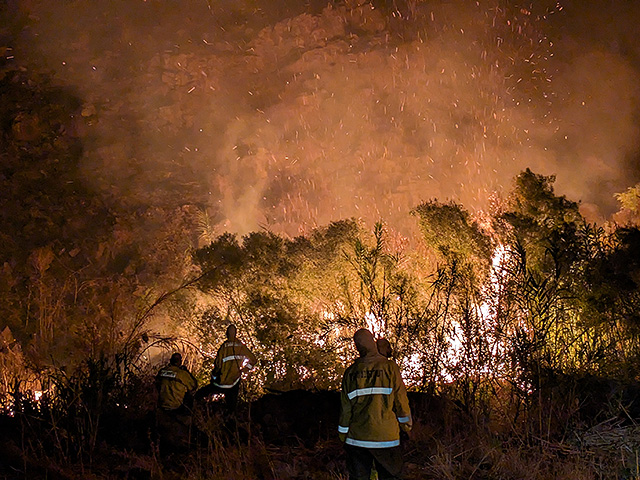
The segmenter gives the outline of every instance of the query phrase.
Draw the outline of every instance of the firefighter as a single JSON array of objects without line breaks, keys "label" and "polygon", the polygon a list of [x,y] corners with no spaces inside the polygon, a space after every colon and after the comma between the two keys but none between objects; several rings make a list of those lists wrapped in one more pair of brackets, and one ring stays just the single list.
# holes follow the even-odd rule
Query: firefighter
[{"label": "firefighter", "polygon": [[156,376],[156,386],[158,393],[157,424],[160,442],[169,450],[179,450],[188,445],[191,422],[191,411],[187,404],[197,387],[197,381],[182,363],[182,355],[177,352],[171,356],[169,364],[161,369]]},{"label": "firefighter", "polygon": [[354,333],[354,343],[360,355],[344,373],[341,391],[341,408],[338,431],[340,438],[345,444],[346,459],[350,480],[368,480],[375,465],[379,480],[402,479],[403,461],[400,446],[400,430],[409,432],[413,424],[405,386],[399,369],[396,364],[379,353],[375,339],[368,329],[360,329]]},{"label": "firefighter", "polygon": [[393,355],[393,350],[390,343],[386,338],[382,337],[377,339],[376,342],[377,348],[379,353],[388,359],[392,359]]},{"label": "firefighter", "polygon": [[225,403],[228,411],[233,413],[236,409],[238,396],[242,374],[252,370],[255,365],[257,360],[255,356],[237,337],[237,327],[232,323],[227,329],[226,334],[226,339],[219,348],[214,361],[214,366],[211,376],[211,383],[207,386],[202,388],[197,394],[197,398],[203,398],[214,393],[220,393],[225,395]]}]

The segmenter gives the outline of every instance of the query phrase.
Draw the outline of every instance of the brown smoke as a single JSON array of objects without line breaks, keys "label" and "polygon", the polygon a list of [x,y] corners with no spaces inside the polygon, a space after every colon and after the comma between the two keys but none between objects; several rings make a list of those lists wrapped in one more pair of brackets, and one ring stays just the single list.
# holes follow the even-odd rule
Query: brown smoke
[{"label": "brown smoke", "polygon": [[308,227],[351,216],[373,221],[382,219],[400,228],[409,220],[408,211],[424,199],[455,199],[471,209],[484,208],[491,193],[507,191],[514,176],[528,166],[538,173],[557,175],[557,190],[607,216],[617,208],[613,195],[638,182],[640,51],[634,36],[640,8],[622,0],[608,2],[604,13],[599,2],[549,2],[533,10],[518,2],[486,1],[410,1],[390,9],[389,2],[282,5],[276,9],[267,2],[235,2],[224,7],[216,1],[129,0],[52,2],[25,0],[13,5],[26,26],[14,40],[15,60],[55,71],[55,81],[75,88],[85,103],[83,118],[86,180],[107,195],[133,205],[194,203],[206,211],[218,229],[243,233],[263,227],[292,234]]}]

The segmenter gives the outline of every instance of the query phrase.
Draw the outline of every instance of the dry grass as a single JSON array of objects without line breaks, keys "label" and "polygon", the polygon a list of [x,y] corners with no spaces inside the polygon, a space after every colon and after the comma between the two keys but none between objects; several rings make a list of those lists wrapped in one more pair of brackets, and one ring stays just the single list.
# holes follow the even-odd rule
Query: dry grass
[{"label": "dry grass", "polygon": [[[41,431],[32,423],[28,433],[18,417],[1,426],[7,434],[0,447],[3,452],[13,452],[9,462],[0,466],[0,479],[40,479],[49,478],[117,480],[121,479],[196,480],[347,480],[342,444],[333,435],[323,436],[312,446],[305,438],[288,437],[280,442],[264,440],[257,418],[250,421],[249,409],[241,409],[235,421],[214,407],[196,409],[190,444],[182,451],[160,454],[158,445],[150,431],[146,443],[114,442],[105,437],[99,443],[90,458],[78,459],[63,458],[45,449],[48,434],[45,423],[40,424]],[[453,402],[441,402],[445,407],[415,408],[416,422],[410,438],[404,440],[407,480],[548,480],[599,480],[638,479],[638,459],[640,431],[635,425],[612,420],[578,430],[567,425],[543,439],[536,436],[526,422],[505,422],[508,415],[498,416],[491,421],[481,421],[463,413]],[[38,450],[19,440],[23,432],[41,436],[39,440],[43,447]],[[119,428],[113,422],[105,425],[106,430]],[[133,430],[124,430],[124,435],[134,435]],[[148,425],[140,418],[140,425]]]}]

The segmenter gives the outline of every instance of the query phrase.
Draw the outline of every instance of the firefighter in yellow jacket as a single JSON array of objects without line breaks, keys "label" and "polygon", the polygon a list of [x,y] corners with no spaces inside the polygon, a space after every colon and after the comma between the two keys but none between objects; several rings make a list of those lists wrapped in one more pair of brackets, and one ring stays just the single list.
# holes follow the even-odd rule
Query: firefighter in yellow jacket
[{"label": "firefighter in yellow jacket", "polygon": [[182,363],[182,355],[179,353],[174,353],[171,357],[169,364],[161,369],[156,376],[156,383],[158,391],[158,404],[159,408],[165,411],[174,411],[185,407],[184,402],[186,395],[195,392],[197,385],[197,381]]},{"label": "firefighter in yellow jacket", "polygon": [[380,354],[372,333],[366,329],[360,329],[354,333],[354,342],[360,356],[344,373],[341,392],[341,410],[338,429],[341,440],[345,442],[347,465],[350,480],[369,480],[374,464],[380,480],[398,479],[402,477],[403,462],[400,446],[400,430],[410,431],[412,424],[411,414],[405,386],[399,369],[395,362]]},{"label": "firefighter in yellow jacket", "polygon": [[169,364],[161,369],[156,376],[156,385],[158,392],[157,424],[160,440],[168,449],[178,449],[188,445],[191,420],[191,411],[184,402],[194,393],[197,387],[197,381],[182,363],[182,355],[176,351],[171,357]]},{"label": "firefighter in yellow jacket", "polygon": [[235,411],[242,374],[252,369],[255,365],[257,360],[255,356],[237,337],[237,329],[235,325],[231,324],[227,329],[226,334],[227,339],[223,342],[219,348],[214,362],[214,366],[211,377],[211,383],[198,392],[197,398],[203,398],[213,393],[221,393],[225,395],[225,400],[227,408],[231,412]]}]

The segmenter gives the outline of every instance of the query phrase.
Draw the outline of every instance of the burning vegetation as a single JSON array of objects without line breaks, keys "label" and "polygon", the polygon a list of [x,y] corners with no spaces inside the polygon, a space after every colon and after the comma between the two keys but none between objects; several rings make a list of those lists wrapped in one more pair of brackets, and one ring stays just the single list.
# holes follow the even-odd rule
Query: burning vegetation
[{"label": "burning vegetation", "polygon": [[[622,24],[614,52],[594,48],[579,56],[575,44],[559,35],[562,15],[590,21],[590,9],[566,12],[561,3],[381,1],[238,3],[149,1],[75,2],[14,1],[2,6],[0,85],[0,420],[0,478],[110,478],[346,479],[337,429],[338,390],[344,369],[355,355],[350,336],[362,326],[387,339],[407,385],[416,427],[405,448],[409,478],[557,479],[637,478],[639,445],[637,396],[640,365],[640,199],[637,181],[637,85],[631,85],[637,62]],[[209,382],[215,350],[232,322],[259,361],[241,390],[242,408],[230,423],[215,400],[195,405],[190,448],[170,461],[159,456],[153,413],[156,400],[153,379],[158,367],[178,350],[201,385]],[[611,77],[605,103],[598,85],[569,81],[570,69]],[[617,126],[593,122],[613,109],[619,114]],[[636,19],[634,6],[611,6]]]}]

